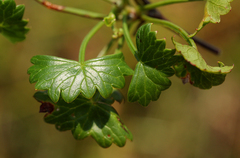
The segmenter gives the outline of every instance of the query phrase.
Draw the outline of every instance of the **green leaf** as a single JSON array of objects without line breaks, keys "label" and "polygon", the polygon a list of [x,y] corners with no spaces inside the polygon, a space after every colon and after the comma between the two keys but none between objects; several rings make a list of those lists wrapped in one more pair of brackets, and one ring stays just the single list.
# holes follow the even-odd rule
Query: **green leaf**
[{"label": "green leaf", "polygon": [[187,45],[183,45],[173,40],[173,44],[174,44],[177,51],[183,55],[184,59],[192,65],[196,67],[202,71],[218,74],[226,74],[230,72],[233,68],[233,66],[222,66],[224,65],[217,67],[213,67],[208,65],[202,57],[200,53],[194,47]]},{"label": "green leaf", "polygon": [[233,66],[224,66],[224,64],[220,62],[218,62],[219,66],[217,67],[213,67],[208,65],[202,57],[200,53],[194,48],[190,46],[186,45],[183,45],[173,40],[173,42],[177,51],[182,55],[182,57],[179,61],[174,68],[175,68],[176,74],[179,77],[183,79],[183,83],[189,82],[193,85],[202,89],[208,89],[212,87],[212,86],[216,86],[222,84],[224,81],[227,73],[230,73],[233,68]]},{"label": "green leaf", "polygon": [[115,54],[93,59],[86,61],[82,64],[76,61],[51,56],[41,55],[34,56],[31,61],[34,65],[28,69],[28,73],[30,76],[30,83],[36,83],[35,88],[39,90],[47,90],[50,97],[54,102],[58,101],[61,93],[63,99],[67,102],[71,102],[81,93],[88,99],[92,98],[97,89],[104,98],[109,97],[113,91],[113,87],[118,88],[123,88],[125,84],[125,80],[124,75],[133,75],[133,72],[124,61],[123,53]]},{"label": "green leaf", "polygon": [[136,39],[138,52],[137,55],[138,63],[135,69],[135,72],[129,87],[128,94],[128,100],[131,102],[138,101],[141,105],[146,106],[150,103],[151,100],[154,101],[158,99],[162,91],[170,87],[171,81],[167,78],[174,74],[174,70],[170,67],[174,64],[173,56],[176,50],[169,49],[165,49],[166,42],[165,39],[160,40],[156,38],[156,32],[151,32],[151,24],[145,24],[139,28]]},{"label": "green leaf", "polygon": [[190,36],[193,36],[199,31],[207,24],[211,22],[212,23],[219,23],[220,21],[220,16],[223,15],[227,14],[231,9],[230,2],[234,1],[232,0],[207,0],[205,7],[204,17],[203,18],[201,22],[195,32]]},{"label": "green leaf", "polygon": [[15,0],[0,0],[0,33],[1,33],[13,43],[21,41],[25,39],[25,35],[29,30],[29,28],[24,27],[27,25],[28,21],[29,20],[22,20],[23,14],[24,14],[25,6],[23,5],[18,5],[17,7],[14,1]]},{"label": "green leaf", "polygon": [[76,140],[81,140],[89,136],[93,137],[101,147],[109,147],[113,143],[121,147],[125,145],[127,139],[132,140],[132,134],[128,129],[123,123],[115,109],[110,105],[115,101],[115,96],[110,96],[109,98],[105,99],[97,92],[92,99],[87,99],[83,96],[79,95],[77,99],[70,103],[66,103],[61,97],[58,103],[53,103],[46,92],[36,92],[34,96],[35,99],[42,103],[41,107],[45,105],[45,106],[51,104],[55,109],[46,114],[44,118],[45,122],[52,124],[55,124],[57,130],[62,131],[71,130],[73,135]]}]

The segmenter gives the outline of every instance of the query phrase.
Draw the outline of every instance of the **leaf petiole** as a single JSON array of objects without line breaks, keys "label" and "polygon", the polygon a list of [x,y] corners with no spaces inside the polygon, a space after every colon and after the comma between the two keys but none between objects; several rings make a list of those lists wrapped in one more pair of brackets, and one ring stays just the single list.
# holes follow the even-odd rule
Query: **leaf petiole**
[{"label": "leaf petiole", "polygon": [[136,58],[137,58],[137,51],[138,53],[137,49],[133,43],[130,36],[128,27],[127,20],[128,16],[127,11],[124,11],[123,16],[123,33],[127,43],[131,51]]},{"label": "leaf petiole", "polygon": [[101,57],[107,55],[109,51],[116,42],[118,41],[118,44],[116,49],[115,50],[114,54],[119,53],[120,53],[123,46],[125,39],[124,41],[124,36],[121,37],[117,38],[119,39],[111,39],[108,44],[104,47],[103,48],[100,52],[97,57]]},{"label": "leaf petiole", "polygon": [[125,40],[124,36],[120,37],[118,40],[118,44],[117,48],[114,53],[117,54],[115,53],[120,53],[123,47]]},{"label": "leaf petiole", "polygon": [[197,49],[196,45],[193,39],[189,37],[189,35],[185,30],[173,23],[169,21],[165,20],[158,19],[154,18],[152,18],[143,14],[142,13],[141,18],[144,20],[148,22],[150,22],[160,24],[165,27],[180,35],[185,41],[187,41],[190,46],[192,46]]},{"label": "leaf petiole", "polygon": [[92,29],[85,37],[82,42],[81,47],[80,45],[79,56],[79,62],[82,63],[84,62],[85,58],[85,53],[87,45],[87,44],[94,34],[104,25],[105,25],[105,21],[100,21],[97,25],[96,24],[94,28],[92,28]]},{"label": "leaf petiole", "polygon": [[163,6],[177,3],[181,3],[195,1],[204,1],[202,0],[165,0],[161,1],[153,3],[148,4],[143,6],[141,9],[146,10],[148,10],[155,9],[155,8]]},{"label": "leaf petiole", "polygon": [[41,4],[50,9],[65,13],[71,14],[83,17],[95,19],[102,19],[107,15],[103,14],[94,12],[80,9],[76,8],[68,7],[60,5],[54,4],[51,3],[51,2],[44,0],[34,0],[37,2]]}]

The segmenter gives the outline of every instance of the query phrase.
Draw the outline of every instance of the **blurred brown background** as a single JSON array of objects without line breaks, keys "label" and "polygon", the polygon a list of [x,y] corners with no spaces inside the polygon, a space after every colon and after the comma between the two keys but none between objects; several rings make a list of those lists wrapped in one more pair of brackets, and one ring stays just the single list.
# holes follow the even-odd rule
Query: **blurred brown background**
[{"label": "blurred brown background", "polygon": [[[80,43],[89,30],[95,25],[98,21],[83,18],[50,10],[31,0],[16,0],[16,4],[25,4],[26,8],[24,18],[30,20],[28,25],[31,29],[24,42],[13,44],[1,35],[0,40],[0,158],[50,158],[54,157],[61,158],[131,158],[240,158],[240,40],[240,1],[236,0],[231,3],[232,11],[228,14],[221,17],[221,24],[208,24],[197,36],[222,49],[222,54],[217,56],[199,47],[200,52],[210,65],[216,66],[218,60],[223,62],[227,65],[235,65],[234,70],[226,77],[226,81],[221,85],[208,90],[201,90],[188,84],[183,85],[179,79],[171,76],[172,85],[169,89],[163,92],[159,100],[150,104],[146,109],[136,103],[132,104],[128,103],[114,105],[124,122],[132,132],[134,137],[133,142],[127,141],[125,147],[120,148],[113,144],[110,148],[102,149],[91,137],[81,141],[75,141],[70,131],[60,132],[55,129],[54,125],[46,124],[43,120],[44,114],[38,114],[40,104],[33,99],[34,85],[28,82],[27,70],[31,65],[30,60],[32,56],[39,54],[54,55],[71,59],[77,60]],[[193,32],[202,18],[204,2],[192,2],[190,3],[176,4],[160,8],[162,13],[169,19],[188,31]],[[101,0],[73,1],[54,0],[50,2],[105,13],[111,9],[111,5]],[[87,48],[86,59],[94,58],[110,38],[111,30],[105,27],[94,36]],[[172,49],[171,38],[174,34],[159,26],[154,25],[152,30],[158,30],[158,38],[167,37],[167,46]],[[134,69],[135,60],[126,46],[124,52],[127,63]],[[129,76],[125,80],[130,81]],[[126,94],[126,88],[122,92]]]}]

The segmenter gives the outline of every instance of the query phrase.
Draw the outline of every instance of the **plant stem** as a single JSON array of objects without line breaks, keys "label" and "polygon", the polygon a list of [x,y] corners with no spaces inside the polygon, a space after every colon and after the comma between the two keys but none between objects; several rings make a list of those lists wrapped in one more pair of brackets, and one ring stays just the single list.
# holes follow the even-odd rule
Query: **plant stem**
[{"label": "plant stem", "polygon": [[103,19],[106,15],[104,14],[93,12],[85,10],[74,8],[63,6],[55,4],[53,4],[45,0],[34,0],[37,2],[41,4],[50,9],[65,13],[72,14],[83,17],[95,19]]},{"label": "plant stem", "polygon": [[111,39],[109,43],[101,50],[97,57],[101,57],[107,54],[110,49],[112,46],[117,40],[115,39]]},{"label": "plant stem", "polygon": [[163,26],[171,30],[180,35],[183,39],[189,43],[189,45],[190,45],[197,49],[196,45],[193,39],[190,38],[188,33],[183,29],[175,24],[169,21],[165,20],[158,19],[154,18],[152,18],[143,14],[142,13],[141,18],[144,20],[149,22],[161,24]]},{"label": "plant stem", "polygon": [[164,1],[160,1],[155,3],[151,3],[143,6],[142,9],[145,10],[150,10],[158,7],[172,4],[179,3],[187,2],[196,1],[204,1],[202,0],[162,0]]},{"label": "plant stem", "polygon": [[[214,53],[214,54],[219,55],[221,51],[220,50],[220,49],[208,43],[203,40],[200,39],[196,37],[191,37],[191,35],[188,36],[193,39],[196,44],[198,44],[204,48]],[[147,14],[149,16],[153,18],[162,19],[160,20],[165,20],[170,21],[164,17],[161,13],[161,12],[156,9],[151,9],[153,10],[149,10]],[[151,3],[147,0],[143,0],[145,4],[146,6],[146,4],[150,4]]]},{"label": "plant stem", "polygon": [[123,3],[123,1],[121,0],[103,0],[109,3],[117,6],[121,6]]},{"label": "plant stem", "polygon": [[118,44],[117,48],[114,53],[120,53],[123,47],[125,39],[124,40],[124,36],[120,37],[118,40]]},{"label": "plant stem", "polygon": [[137,51],[138,53],[137,49],[133,43],[130,36],[128,27],[127,20],[128,16],[127,11],[124,11],[123,16],[123,33],[127,43],[131,51],[136,58],[137,56]]},{"label": "plant stem", "polygon": [[79,62],[82,63],[84,62],[85,58],[85,53],[87,45],[87,44],[92,37],[105,23],[104,21],[100,21],[93,29],[92,27],[92,30],[87,34],[82,42],[81,47],[80,45],[79,56]]}]

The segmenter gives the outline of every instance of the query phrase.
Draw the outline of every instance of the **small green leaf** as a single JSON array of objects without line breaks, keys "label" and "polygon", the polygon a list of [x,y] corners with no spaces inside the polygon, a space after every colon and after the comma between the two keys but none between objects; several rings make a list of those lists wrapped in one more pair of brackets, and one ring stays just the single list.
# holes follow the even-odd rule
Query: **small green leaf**
[{"label": "small green leaf", "polygon": [[17,7],[14,1],[15,0],[0,0],[0,33],[1,33],[13,43],[21,41],[25,39],[25,35],[29,30],[29,28],[24,27],[27,25],[28,21],[29,20],[22,20],[23,14],[24,14],[25,6],[23,5],[18,5]]},{"label": "small green leaf", "polygon": [[170,67],[174,64],[173,56],[176,50],[169,49],[165,49],[166,44],[165,39],[162,40],[156,39],[156,32],[151,32],[151,24],[145,24],[139,28],[136,39],[138,52],[137,55],[138,61],[139,61],[135,69],[135,73],[134,74],[128,90],[128,100],[131,102],[138,101],[142,106],[147,106],[151,100],[154,101],[158,99],[162,91],[170,87],[171,81],[167,78],[174,74],[174,70]]},{"label": "small green leaf", "polygon": [[113,143],[121,147],[125,145],[127,139],[132,140],[132,134],[128,129],[123,123],[115,109],[110,105],[114,102],[115,98],[114,96],[110,96],[110,98],[105,99],[97,92],[92,99],[87,99],[83,96],[79,95],[77,99],[70,103],[66,103],[61,97],[58,103],[53,103],[46,92],[36,92],[34,96],[35,99],[44,104],[45,103],[51,104],[54,106],[54,110],[46,114],[44,118],[45,122],[52,124],[55,124],[56,128],[61,131],[71,130],[73,135],[76,140],[81,140],[89,136],[93,137],[101,147],[109,147]]},{"label": "small green leaf", "polygon": [[222,84],[224,81],[227,73],[230,73],[233,68],[233,66],[224,66],[224,64],[220,62],[218,62],[219,66],[217,67],[213,67],[208,65],[202,57],[200,53],[194,48],[190,46],[186,45],[183,45],[173,40],[173,42],[177,51],[182,55],[182,57],[174,67],[176,72],[176,75],[181,78],[182,78],[184,84],[185,83],[189,82],[193,85],[202,89],[208,89],[212,87],[212,86],[216,86]]},{"label": "small green leaf", "polygon": [[105,24],[107,27],[112,27],[116,20],[116,17],[115,16],[111,11],[108,16],[104,18]]},{"label": "small green leaf", "polygon": [[124,61],[123,53],[119,53],[115,54],[93,59],[86,61],[82,64],[76,61],[70,60],[65,59],[51,56],[41,55],[34,56],[31,61],[34,65],[28,69],[28,74],[30,74],[30,83],[34,83],[37,82],[35,86],[36,90],[47,90],[50,97],[54,102],[58,101],[61,93],[63,99],[67,102],[72,102],[80,93],[89,99],[93,96],[97,88],[101,95],[105,98],[109,97],[113,91],[113,87],[118,88],[123,88],[125,84],[125,80],[124,75],[133,75],[133,72]]},{"label": "small green leaf", "polygon": [[231,9],[230,2],[234,1],[232,0],[207,0],[205,7],[204,16],[201,22],[196,30],[191,36],[193,36],[205,26],[206,24],[211,23],[219,23],[220,21],[220,16],[223,15],[227,14]]}]

